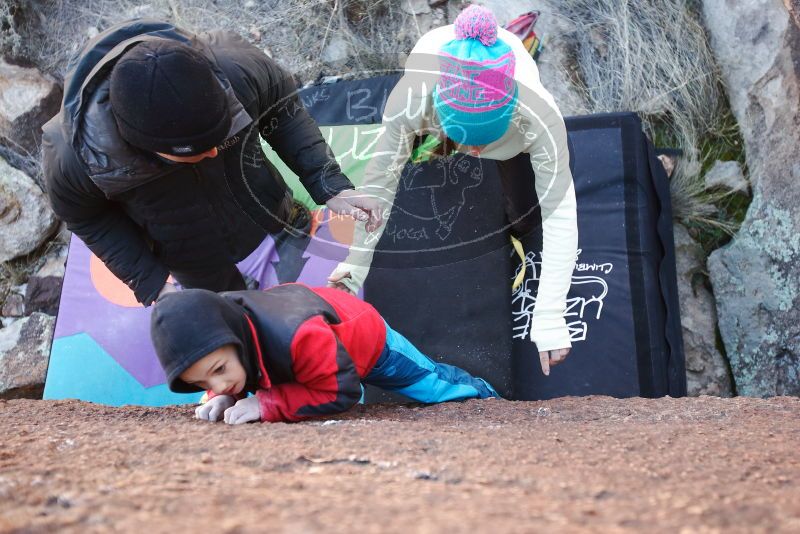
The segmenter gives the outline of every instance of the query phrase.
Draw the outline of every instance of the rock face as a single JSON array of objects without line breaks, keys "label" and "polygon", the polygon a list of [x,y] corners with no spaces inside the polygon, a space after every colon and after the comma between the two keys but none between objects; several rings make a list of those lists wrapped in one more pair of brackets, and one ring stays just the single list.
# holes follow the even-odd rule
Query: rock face
[{"label": "rock face", "polygon": [[704,17],[729,95],[730,102],[744,138],[753,199],[741,229],[732,242],[710,256],[708,264],[717,304],[720,329],[739,394],[757,396],[782,395],[800,395],[800,28],[783,0],[705,0],[703,7]]},{"label": "rock face", "polygon": [[701,284],[695,284],[696,275],[704,270],[705,259],[702,247],[692,239],[685,227],[676,223],[673,228],[674,234],[681,321],[685,352],[687,375],[687,391],[689,396],[710,395],[729,397],[733,394],[730,374],[727,362],[715,345],[717,316],[713,295]]},{"label": "rock face", "polygon": [[796,26],[800,26],[800,0],[783,0],[792,17]]},{"label": "rock face", "polygon": [[412,15],[418,15],[431,12],[431,8],[427,0],[403,0],[401,6],[404,11]]},{"label": "rock face", "polygon": [[0,159],[0,262],[4,262],[32,251],[42,244],[55,228],[57,223],[44,194],[27,175],[7,164],[4,160]]},{"label": "rock face", "polygon": [[17,292],[12,290],[6,296],[1,310],[0,311],[0,316],[8,318],[14,317],[14,318],[23,316],[25,311],[24,293]]},{"label": "rock face", "polygon": [[40,313],[34,313],[29,317],[17,321],[7,327],[0,330],[0,398],[36,397],[41,398],[49,360],[49,352],[56,318]]},{"label": "rock face", "polygon": [[[22,291],[13,291],[6,300],[11,311],[16,311],[17,293],[24,295],[23,300],[24,315],[29,315],[35,312],[40,312],[56,316],[61,298],[61,286],[64,281],[64,275],[67,258],[67,246],[52,248],[43,259],[43,262],[34,275],[29,278]],[[14,317],[18,315],[5,313],[6,307],[4,304],[2,314],[8,317]]]},{"label": "rock face", "polygon": [[749,184],[743,174],[741,167],[737,161],[716,161],[712,168],[704,175],[705,188],[710,189],[719,187],[725,189],[737,192],[748,193],[749,189]]},{"label": "rock face", "polygon": [[62,93],[60,87],[35,69],[21,67],[7,63],[0,58],[0,136],[10,140],[12,144],[31,154],[37,154],[41,139],[41,126],[58,112]]},{"label": "rock face", "polygon": [[352,52],[349,43],[343,38],[339,36],[333,36],[325,47],[321,54],[321,58],[324,63],[332,67],[341,67],[346,63]]},{"label": "rock face", "polygon": [[24,299],[25,313],[28,314],[35,312],[40,312],[55,316],[58,311],[60,301],[61,289],[63,281],[63,277],[48,276],[46,277],[32,277],[28,282]]},{"label": "rock face", "polygon": [[26,285],[24,301],[25,314],[28,315],[34,312],[40,312],[52,315],[57,315],[60,302],[61,289],[65,272],[65,265],[67,253],[67,247],[57,247],[48,254],[43,264],[34,275],[30,277]]}]

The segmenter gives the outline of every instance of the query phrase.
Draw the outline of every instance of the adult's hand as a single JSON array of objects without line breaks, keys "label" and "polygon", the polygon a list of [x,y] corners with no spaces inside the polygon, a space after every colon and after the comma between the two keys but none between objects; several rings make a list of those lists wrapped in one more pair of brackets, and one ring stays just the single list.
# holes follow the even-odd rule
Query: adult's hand
[{"label": "adult's hand", "polygon": [[326,202],[326,206],[332,211],[338,214],[344,215],[348,215],[359,221],[366,222],[366,231],[371,232],[380,227],[382,220],[378,202],[375,198],[363,193],[352,190],[344,190]]},{"label": "adult's hand", "polygon": [[234,405],[236,401],[233,396],[225,395],[219,395],[210,399],[205,403],[197,407],[195,411],[195,416],[197,419],[214,422],[218,421],[222,418],[225,411],[230,407]]},{"label": "adult's hand", "polygon": [[563,362],[566,358],[570,351],[570,348],[562,348],[545,351],[540,351],[539,354],[540,362],[543,373],[547,376],[549,376],[551,367]]},{"label": "adult's hand", "polygon": [[260,406],[258,397],[254,395],[237,401],[236,404],[224,411],[224,419],[225,423],[233,425],[256,421],[260,421],[261,417]]}]

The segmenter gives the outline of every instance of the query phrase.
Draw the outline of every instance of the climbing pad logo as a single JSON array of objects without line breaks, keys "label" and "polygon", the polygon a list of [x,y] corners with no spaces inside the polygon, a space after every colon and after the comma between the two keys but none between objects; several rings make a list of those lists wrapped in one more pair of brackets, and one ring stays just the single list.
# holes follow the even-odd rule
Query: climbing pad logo
[{"label": "climbing pad logo", "polygon": [[[579,295],[568,296],[564,316],[572,343],[587,340],[591,325],[597,324],[601,319],[606,299],[609,293],[609,280],[614,267],[613,262],[593,263],[581,262],[579,256],[571,280],[571,286]],[[531,336],[532,315],[536,304],[537,289],[541,272],[541,255],[533,252],[526,252],[524,265],[520,261],[512,281],[523,269],[525,273],[522,284],[513,291],[511,299],[512,311],[513,339],[528,340]],[[578,257],[582,251],[578,248]]]}]

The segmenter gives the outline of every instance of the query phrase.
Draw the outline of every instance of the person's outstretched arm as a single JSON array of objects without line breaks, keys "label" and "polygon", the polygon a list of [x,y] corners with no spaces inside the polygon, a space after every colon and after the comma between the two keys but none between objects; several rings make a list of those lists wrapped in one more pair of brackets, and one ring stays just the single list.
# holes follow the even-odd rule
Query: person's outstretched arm
[{"label": "person's outstretched arm", "polygon": [[529,131],[521,132],[532,140],[527,150],[535,176],[535,187],[541,211],[543,239],[542,263],[536,302],[532,315],[531,340],[536,343],[543,371],[549,375],[549,366],[563,361],[571,347],[570,335],[565,321],[566,301],[577,257],[578,235],[576,200],[573,179],[570,169],[566,127],[562,116],[551,94],[541,85],[536,65],[519,40],[504,30],[500,32],[515,51],[520,106],[525,106]]},{"label": "person's outstretched arm", "polygon": [[[379,217],[378,223],[360,221],[356,222],[352,243],[346,259],[338,265],[328,278],[329,286],[343,289],[356,294],[363,285],[368,274],[375,250],[385,228],[384,222],[388,219],[392,209],[401,173],[410,156],[414,138],[416,134],[405,112],[406,98],[414,89],[401,79],[395,87],[387,101],[382,130],[376,149],[366,168],[364,183],[357,189],[361,193],[375,199]],[[389,110],[398,110],[394,114]]]},{"label": "person's outstretched arm", "polygon": [[275,64],[271,64],[271,76],[276,80],[262,96],[262,114],[259,124],[261,134],[279,156],[299,178],[303,185],[317,204],[325,205],[335,213],[351,216],[372,226],[379,224],[379,215],[376,202],[369,197],[354,191],[354,186],[342,172],[330,148],[322,136],[317,125],[299,100],[294,80]]},{"label": "person's outstretched arm", "polygon": [[301,182],[316,203],[322,205],[342,192],[354,189],[353,185],[341,170],[317,125],[299,100],[295,83],[291,76],[275,64],[267,65],[269,78],[271,82],[262,89],[260,99],[259,131],[280,158],[299,178]]},{"label": "person's outstretched arm", "polygon": [[380,218],[377,224],[372,221],[356,223],[353,241],[347,258],[337,266],[328,279],[329,286],[347,290],[354,294],[361,288],[368,274],[376,246],[385,228],[381,223],[390,216],[401,174],[412,153],[414,138],[434,123],[431,95],[438,78],[438,57],[426,51],[431,46],[427,36],[422,38],[409,55],[403,76],[394,87],[387,100],[382,119],[382,129],[372,157],[366,167],[364,181],[357,191],[377,199]]},{"label": "person's outstretched arm", "polygon": [[[322,204],[343,191],[355,189],[350,181],[341,171],[328,146],[315,123],[297,97],[297,87],[291,75],[262,51],[237,34],[227,31],[211,31],[205,35],[223,68],[246,85],[240,92],[251,96],[256,102],[241,102],[247,109],[257,109],[257,116],[253,116],[258,132],[269,144],[281,159],[298,177],[316,203]],[[250,135],[256,134],[247,130]]]}]

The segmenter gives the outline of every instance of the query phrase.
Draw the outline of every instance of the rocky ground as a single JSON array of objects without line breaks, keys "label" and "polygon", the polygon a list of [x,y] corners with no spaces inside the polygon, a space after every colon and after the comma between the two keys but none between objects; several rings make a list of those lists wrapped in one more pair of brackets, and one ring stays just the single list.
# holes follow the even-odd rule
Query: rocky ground
[{"label": "rocky ground", "polygon": [[787,397],[718,399],[710,397],[648,400],[590,397],[526,403],[490,400],[434,406],[368,406],[333,419],[297,424],[255,424],[233,427],[196,421],[188,407],[152,408],[112,408],[74,401],[0,400],[0,532],[109,532],[113,531],[314,532],[533,532],[587,531],[710,532],[799,532],[800,520],[800,399]]}]

